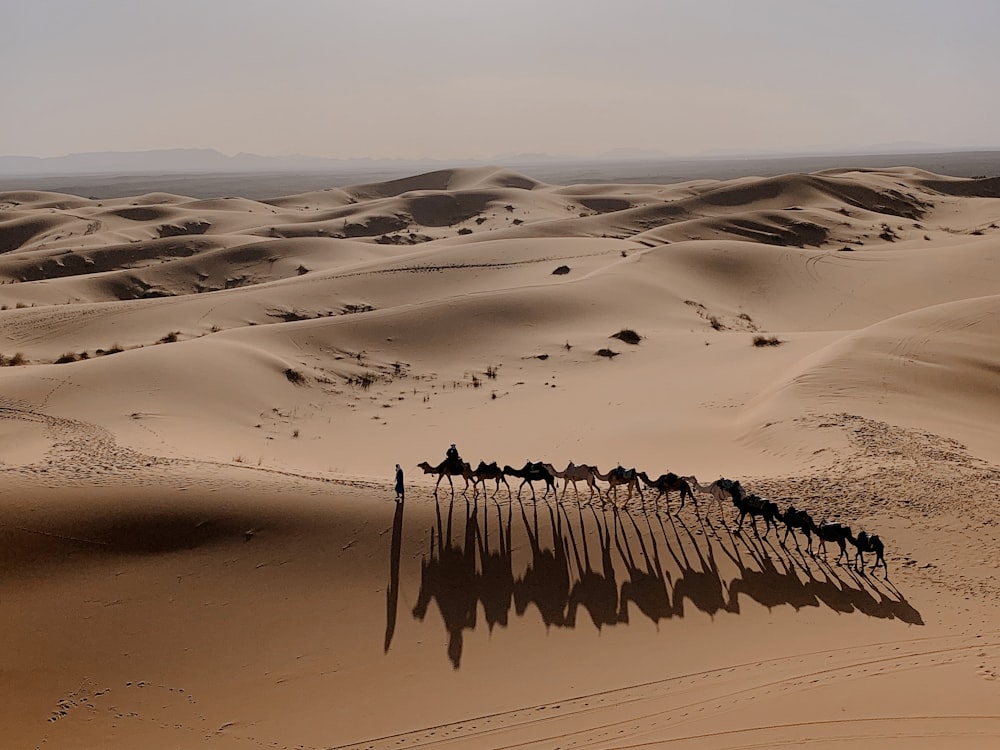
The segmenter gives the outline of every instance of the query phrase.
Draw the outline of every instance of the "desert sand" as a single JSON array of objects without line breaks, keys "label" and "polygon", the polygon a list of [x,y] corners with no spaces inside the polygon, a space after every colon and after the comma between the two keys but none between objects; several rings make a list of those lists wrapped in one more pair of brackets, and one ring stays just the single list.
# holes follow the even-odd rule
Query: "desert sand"
[{"label": "desert sand", "polygon": [[[26,190],[0,192],[0,665],[0,748],[698,748],[988,748],[1000,743],[1000,650],[997,510],[1000,494],[1000,178],[960,179],[899,167],[659,184],[553,185],[502,168],[459,169],[261,200],[156,193],[104,200]],[[472,462],[620,465],[710,482],[724,475],[763,497],[881,536],[889,571],[856,570],[853,547],[806,551],[806,537],[737,526],[735,507],[698,492],[694,502],[585,489],[495,488],[434,487],[416,463],[438,463],[451,442]],[[406,502],[394,503],[394,464],[406,472]],[[613,337],[625,329],[639,334],[638,344]]]}]

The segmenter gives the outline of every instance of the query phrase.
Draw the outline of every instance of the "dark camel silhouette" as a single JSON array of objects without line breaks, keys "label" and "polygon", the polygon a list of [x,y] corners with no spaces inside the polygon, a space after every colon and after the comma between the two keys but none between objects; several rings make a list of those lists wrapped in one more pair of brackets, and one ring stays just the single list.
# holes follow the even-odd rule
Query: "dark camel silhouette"
[{"label": "dark camel silhouette", "polygon": [[691,499],[693,503],[697,506],[692,490],[686,479],[672,472],[660,475],[657,479],[651,480],[645,471],[636,474],[648,488],[653,488],[658,491],[657,500],[664,495],[669,506],[669,495],[672,490],[678,491],[681,501],[678,511],[684,507],[686,497]]},{"label": "dark camel silhouette", "polygon": [[628,487],[628,495],[622,507],[624,507],[632,497],[633,488],[638,491],[640,498],[644,500],[642,489],[638,479],[637,473],[635,468],[626,469],[619,464],[617,467],[602,475],[595,466],[591,466],[595,478],[609,483],[609,487],[605,493],[610,501],[612,489],[615,493],[615,498],[617,498],[617,490],[618,486],[624,485]]},{"label": "dark camel silhouette", "polygon": [[502,470],[495,461],[488,464],[481,460],[477,468],[472,471],[473,484],[474,490],[478,483],[482,482],[484,494],[485,492],[485,481],[491,479],[496,482],[496,488],[493,494],[494,497],[499,489],[501,482],[507,487],[509,496],[511,493],[510,487]]},{"label": "dark camel silhouette", "polygon": [[846,538],[857,548],[856,561],[859,571],[863,573],[864,567],[863,553],[868,552],[876,554],[876,561],[871,570],[873,573],[881,564],[884,568],[886,578],[888,578],[888,569],[884,557],[884,545],[878,535],[870,535],[864,531],[860,532],[856,538],[850,535],[850,529]]},{"label": "dark camel silhouette", "polygon": [[[732,496],[734,504],[739,512],[739,521],[735,533],[739,534],[746,516],[750,515],[755,535],[759,536],[756,520],[759,516],[765,520],[765,531],[764,536],[766,537],[772,527],[777,531],[777,521],[780,515],[779,507],[775,502],[751,493],[744,496],[738,500],[737,496],[742,493],[733,492]],[[735,488],[739,488],[738,482]]]},{"label": "dark camel silhouette", "polygon": [[454,486],[451,479],[452,476],[462,476],[465,481],[465,487],[462,492],[467,490],[469,485],[469,481],[473,476],[471,468],[468,462],[462,462],[460,466],[454,464],[446,459],[438,465],[432,467],[426,460],[416,465],[423,470],[425,474],[436,474],[438,477],[434,490],[436,495],[438,486],[443,478],[447,477],[452,490],[454,491]]},{"label": "dark camel silhouette", "polygon": [[825,521],[818,525],[813,524],[811,528],[812,532],[820,539],[820,546],[825,558],[826,552],[826,542],[834,542],[840,547],[840,554],[838,555],[837,562],[843,557],[847,557],[846,546],[846,540],[851,537],[851,530],[848,526],[838,523],[829,523]]},{"label": "dark camel silhouette", "polygon": [[793,533],[796,528],[803,532],[807,539],[807,551],[811,553],[812,549],[812,532],[813,520],[808,512],[804,510],[796,509],[794,505],[790,505],[783,514],[778,517],[785,524],[786,530],[785,534],[781,541],[783,547],[786,542],[790,532],[798,550],[799,547],[797,536]]},{"label": "dark camel silhouette", "polygon": [[518,498],[524,485],[528,484],[531,490],[533,499],[535,497],[535,492],[533,486],[534,481],[542,481],[546,483],[546,488],[543,498],[548,495],[550,489],[555,496],[556,492],[554,475],[541,463],[535,463],[527,461],[522,469],[516,469],[506,464],[502,470],[504,475],[517,477],[522,479],[518,492]]}]

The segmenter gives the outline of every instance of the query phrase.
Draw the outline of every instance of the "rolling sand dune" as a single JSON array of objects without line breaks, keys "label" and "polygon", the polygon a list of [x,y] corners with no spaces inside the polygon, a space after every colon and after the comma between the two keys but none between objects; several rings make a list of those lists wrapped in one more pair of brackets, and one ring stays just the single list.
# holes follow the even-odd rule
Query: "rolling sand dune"
[{"label": "rolling sand dune", "polygon": [[[994,747],[1000,740],[998,595],[1000,199],[996,178],[967,180],[902,167],[673,184],[549,185],[505,169],[460,169],[262,200],[197,199],[166,193],[102,200],[26,190],[0,193],[0,639],[0,745],[13,748],[654,747]],[[558,486],[558,499],[535,487],[435,488],[416,463],[438,463],[452,441],[470,462],[621,465],[697,479],[737,478],[752,492],[882,537],[889,572],[854,569],[854,545],[807,551],[805,536],[737,528],[736,510],[701,490],[680,509],[678,497]],[[406,470],[406,503],[393,503],[392,468]]]}]

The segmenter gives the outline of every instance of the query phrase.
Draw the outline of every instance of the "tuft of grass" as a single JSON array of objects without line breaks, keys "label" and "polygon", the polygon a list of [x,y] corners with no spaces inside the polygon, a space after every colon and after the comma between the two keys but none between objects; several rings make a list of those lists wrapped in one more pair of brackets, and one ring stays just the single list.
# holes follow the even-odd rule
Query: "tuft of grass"
[{"label": "tuft of grass", "polygon": [[60,364],[69,363],[77,361],[77,355],[72,352],[63,353],[63,354],[55,360],[55,364]]},{"label": "tuft of grass", "polygon": [[753,338],[752,344],[756,347],[775,346],[779,345],[783,342],[775,336],[768,336],[758,335]]},{"label": "tuft of grass", "polygon": [[288,381],[296,385],[301,385],[306,382],[306,378],[303,373],[293,368],[287,368],[283,371]]},{"label": "tuft of grass", "polygon": [[377,376],[370,372],[361,373],[363,374],[348,377],[346,382],[350,385],[356,385],[365,390],[369,389],[377,380]]},{"label": "tuft of grass", "polygon": [[27,364],[27,360],[22,353],[18,352],[13,355],[13,356],[6,358],[0,353],[0,366],[21,366]]},{"label": "tuft of grass", "polygon": [[161,344],[172,343],[176,343],[179,339],[180,331],[174,331],[170,332],[157,341]]},{"label": "tuft of grass", "polygon": [[486,377],[490,379],[496,379],[498,375],[498,366],[494,365],[491,365],[486,368],[485,373]]},{"label": "tuft of grass", "polygon": [[635,330],[625,328],[610,336],[610,338],[615,338],[632,345],[636,345],[643,339]]},{"label": "tuft of grass", "polygon": [[714,330],[718,331],[725,330],[725,326],[715,315],[711,315],[708,319],[709,324]]},{"label": "tuft of grass", "polygon": [[597,355],[608,358],[612,358],[620,354],[608,348],[603,348],[594,353]]}]

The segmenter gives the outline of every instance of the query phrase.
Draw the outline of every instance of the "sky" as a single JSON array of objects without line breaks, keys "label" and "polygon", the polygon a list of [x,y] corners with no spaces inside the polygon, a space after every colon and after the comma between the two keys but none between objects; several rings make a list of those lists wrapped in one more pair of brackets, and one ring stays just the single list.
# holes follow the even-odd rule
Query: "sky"
[{"label": "sky", "polygon": [[280,0],[0,0],[0,155],[55,156],[76,152],[198,148],[276,156],[292,154],[340,158],[475,159],[530,153],[585,157],[625,148],[682,156],[723,152],[795,152],[914,142],[949,148],[1000,147],[1000,3],[995,0],[597,0]]}]

